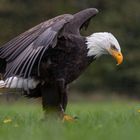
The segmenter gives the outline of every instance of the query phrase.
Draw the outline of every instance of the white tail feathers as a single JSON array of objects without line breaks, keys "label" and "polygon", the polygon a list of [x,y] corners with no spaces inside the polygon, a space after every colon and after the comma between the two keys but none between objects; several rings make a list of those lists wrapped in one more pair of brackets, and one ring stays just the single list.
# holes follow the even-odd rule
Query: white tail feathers
[{"label": "white tail feathers", "polygon": [[21,77],[17,78],[19,77],[10,77],[5,80],[6,81],[0,80],[0,88],[17,88],[26,90],[31,89],[37,88],[35,87],[41,82],[38,80],[36,80],[32,78],[26,79],[25,79]]},{"label": "white tail feathers", "polygon": [[0,80],[0,88],[4,88],[5,86],[5,82],[2,80]]}]

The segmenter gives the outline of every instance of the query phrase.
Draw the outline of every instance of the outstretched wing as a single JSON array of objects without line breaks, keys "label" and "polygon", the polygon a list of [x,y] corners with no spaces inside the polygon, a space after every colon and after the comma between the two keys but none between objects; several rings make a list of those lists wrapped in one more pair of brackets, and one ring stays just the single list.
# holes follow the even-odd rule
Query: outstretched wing
[{"label": "outstretched wing", "polygon": [[73,17],[72,15],[66,14],[54,18],[44,22],[38,25],[22,34],[12,40],[0,48],[0,58],[5,59],[7,62],[5,77],[5,78],[16,75],[24,77],[29,77],[30,75],[35,62],[36,62],[37,58],[39,58],[38,64],[38,68],[41,60],[41,59],[45,51],[50,47],[55,47],[57,43],[57,37],[59,33],[65,24],[69,22]]},{"label": "outstretched wing", "polygon": [[67,32],[74,34],[80,35],[80,29],[83,27],[87,28],[88,25],[90,20],[98,13],[98,10],[95,8],[89,8],[84,10],[83,10],[73,15],[73,19],[66,25],[65,30]]}]

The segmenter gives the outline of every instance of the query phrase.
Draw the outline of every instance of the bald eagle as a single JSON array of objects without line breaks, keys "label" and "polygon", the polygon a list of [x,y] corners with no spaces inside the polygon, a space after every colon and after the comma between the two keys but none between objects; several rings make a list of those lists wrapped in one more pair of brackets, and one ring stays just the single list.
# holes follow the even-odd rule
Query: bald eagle
[{"label": "bald eagle", "polygon": [[73,81],[79,77],[82,73],[93,61],[99,57],[104,54],[109,54],[113,56],[117,61],[118,66],[122,62],[123,58],[120,46],[116,38],[110,33],[106,32],[102,32],[94,33],[88,37],[81,36],[80,31],[83,27],[87,27],[89,22],[98,12],[98,10],[94,8],[89,8],[72,15],[68,14],[61,15],[46,21],[32,28],[11,40],[0,48],[0,72],[3,78],[0,82],[0,88],[16,88],[23,89],[24,93],[27,97],[42,97],[42,103],[46,116],[49,114],[56,114],[66,120],[70,120],[74,119],[70,116],[65,114],[68,99],[67,96],[67,86]]}]

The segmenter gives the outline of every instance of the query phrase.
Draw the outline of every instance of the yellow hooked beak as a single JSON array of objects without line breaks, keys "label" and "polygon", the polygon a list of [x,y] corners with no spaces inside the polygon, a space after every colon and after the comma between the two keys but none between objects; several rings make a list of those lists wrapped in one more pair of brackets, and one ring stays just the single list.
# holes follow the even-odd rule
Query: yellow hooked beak
[{"label": "yellow hooked beak", "polygon": [[122,53],[117,51],[117,50],[110,49],[110,51],[109,51],[112,56],[117,60],[117,65],[120,65],[123,61],[123,57]]}]

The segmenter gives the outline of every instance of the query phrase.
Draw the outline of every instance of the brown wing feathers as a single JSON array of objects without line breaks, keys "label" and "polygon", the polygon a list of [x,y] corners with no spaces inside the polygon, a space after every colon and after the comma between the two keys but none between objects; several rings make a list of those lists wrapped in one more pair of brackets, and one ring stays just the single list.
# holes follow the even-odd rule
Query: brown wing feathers
[{"label": "brown wing feathers", "polygon": [[[43,23],[35,27],[24,33],[12,40],[1,48],[0,51],[0,58],[2,58],[6,59],[7,63],[6,74],[5,72],[5,77],[15,76],[16,75],[25,77],[29,77],[31,73],[33,67],[38,57],[43,56],[43,54],[48,48],[50,46],[54,47],[55,44],[56,46],[56,41],[57,37],[56,37],[61,29],[64,25],[66,23],[73,18],[72,16],[67,14],[68,15],[63,15],[50,20]],[[41,57],[40,60],[41,62]]]},{"label": "brown wing feathers", "polygon": [[69,32],[71,32],[69,33],[80,35],[80,30],[83,26],[84,28],[93,16],[94,17],[98,12],[99,11],[95,8],[90,8],[83,10],[73,15],[75,17],[71,20],[72,21],[68,23],[65,28],[67,29],[64,31]]}]

